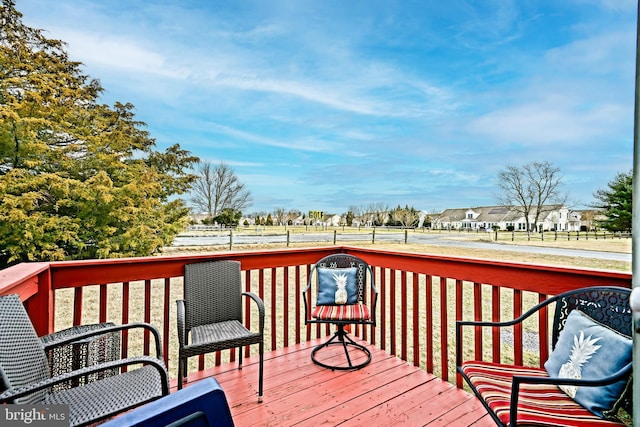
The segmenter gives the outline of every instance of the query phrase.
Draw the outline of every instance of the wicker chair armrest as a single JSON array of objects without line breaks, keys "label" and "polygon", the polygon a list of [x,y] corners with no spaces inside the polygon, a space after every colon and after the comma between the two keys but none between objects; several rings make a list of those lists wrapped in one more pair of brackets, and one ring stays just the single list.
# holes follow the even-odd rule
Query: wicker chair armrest
[{"label": "wicker chair armrest", "polygon": [[84,339],[109,333],[138,328],[141,328],[149,331],[154,337],[155,341],[156,357],[162,359],[161,341],[159,332],[153,325],[142,322],[129,323],[129,324],[109,326],[99,329],[80,333],[52,341],[44,344],[44,349],[46,351]]},{"label": "wicker chair armrest", "polygon": [[251,292],[242,292],[242,295],[246,296],[252,299],[256,304],[258,309],[259,315],[259,322],[261,332],[264,328],[265,310],[265,308],[264,303],[261,298],[257,295]]},{"label": "wicker chair armrest", "polygon": [[187,344],[186,339],[187,335],[186,331],[185,316],[185,300],[176,300],[177,318],[177,332],[179,344],[179,348],[183,347]]},{"label": "wicker chair armrest", "polygon": [[168,374],[165,366],[162,360],[151,356],[140,356],[129,358],[106,362],[95,365],[89,366],[41,381],[16,389],[9,389],[0,394],[0,403],[12,403],[15,399],[69,380],[83,377],[87,375],[125,366],[140,364],[151,365],[157,369],[161,378],[163,395],[168,394],[169,390]]},{"label": "wicker chair armrest", "polygon": [[517,420],[517,413],[520,384],[541,384],[564,385],[573,385],[581,387],[597,387],[612,384],[630,376],[633,369],[633,363],[631,362],[619,370],[615,373],[608,376],[593,380],[587,380],[571,378],[558,378],[546,377],[524,376],[514,376],[512,380],[512,386],[510,404],[510,420]]}]

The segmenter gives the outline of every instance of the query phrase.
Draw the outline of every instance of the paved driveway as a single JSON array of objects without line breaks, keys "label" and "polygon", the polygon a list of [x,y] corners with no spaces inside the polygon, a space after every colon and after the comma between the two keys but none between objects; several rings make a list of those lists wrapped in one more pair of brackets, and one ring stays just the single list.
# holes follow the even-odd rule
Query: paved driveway
[{"label": "paved driveway", "polygon": [[[436,233],[408,233],[408,243],[455,247],[465,247],[479,249],[495,250],[581,257],[631,262],[632,254],[624,253],[532,246],[506,244],[498,242],[485,242],[469,241],[466,234],[448,233],[444,234]],[[173,247],[190,246],[207,246],[228,245],[230,241],[230,232],[222,232],[215,235],[200,235],[194,234],[175,237]],[[233,245],[260,244],[286,244],[288,237],[284,234],[233,234]],[[304,233],[291,233],[288,240],[292,243],[333,242],[333,233],[322,233],[306,232]],[[361,241],[369,239],[367,234],[352,233],[346,232],[337,232],[337,242],[348,244],[351,241]],[[404,233],[382,233],[375,234],[375,242],[393,242],[404,241]]]}]

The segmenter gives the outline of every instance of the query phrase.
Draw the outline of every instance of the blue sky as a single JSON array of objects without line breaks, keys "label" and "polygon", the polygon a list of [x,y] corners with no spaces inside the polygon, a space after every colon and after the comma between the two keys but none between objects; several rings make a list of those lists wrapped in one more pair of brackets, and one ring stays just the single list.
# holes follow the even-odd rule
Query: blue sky
[{"label": "blue sky", "polygon": [[67,41],[71,59],[84,62],[87,75],[102,81],[105,103],[132,102],[138,119],[146,123],[160,150],[177,143],[205,161],[228,163],[252,193],[254,203],[244,213],[269,212],[276,208],[344,213],[351,207],[380,203],[413,207],[431,212],[453,207],[496,205],[498,170],[535,161],[550,161],[562,171],[564,187],[576,209],[593,203],[593,193],[632,167],[636,20],[635,0],[397,0],[260,0],[250,1],[180,0],[17,0],[25,24],[46,30],[49,37]]}]

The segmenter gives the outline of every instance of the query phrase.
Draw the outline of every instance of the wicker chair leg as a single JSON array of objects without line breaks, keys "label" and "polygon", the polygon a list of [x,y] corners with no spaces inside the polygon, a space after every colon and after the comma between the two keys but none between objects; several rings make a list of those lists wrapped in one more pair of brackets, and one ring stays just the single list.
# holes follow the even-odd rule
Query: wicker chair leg
[{"label": "wicker chair leg", "polygon": [[178,367],[178,373],[177,388],[178,390],[182,389],[183,383],[186,379],[187,373],[187,358],[179,358]]},{"label": "wicker chair leg", "polygon": [[259,380],[258,401],[259,403],[263,401],[263,371],[264,353],[263,355],[264,346],[263,342],[260,342],[259,347],[259,358],[260,356],[259,365]]},{"label": "wicker chair leg", "polygon": [[243,366],[243,355],[242,353],[243,347],[238,347],[238,369],[241,370]]}]

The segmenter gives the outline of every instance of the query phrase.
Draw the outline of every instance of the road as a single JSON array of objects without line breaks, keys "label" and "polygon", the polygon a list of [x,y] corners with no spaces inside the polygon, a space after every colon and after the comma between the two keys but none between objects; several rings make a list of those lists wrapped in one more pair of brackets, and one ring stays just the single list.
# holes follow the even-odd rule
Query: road
[{"label": "road", "polygon": [[[558,248],[504,244],[497,242],[483,242],[471,241],[466,238],[455,238],[457,234],[423,233],[408,233],[407,243],[424,244],[429,245],[454,247],[465,247],[478,249],[497,250],[567,256],[594,258],[627,262],[631,262],[632,255],[628,253],[598,251]],[[175,238],[172,246],[176,247],[193,246],[208,246],[229,245],[230,241],[229,232],[212,235],[199,235],[195,234],[185,235],[180,235]],[[287,244],[287,234],[233,234],[233,245],[264,244]],[[292,243],[333,242],[334,237],[333,233],[322,233],[307,232],[303,233],[291,233],[288,240]],[[336,242],[340,243],[359,242],[373,239],[371,234],[336,232]],[[376,233],[375,242],[404,242],[404,232],[397,233]]]}]

